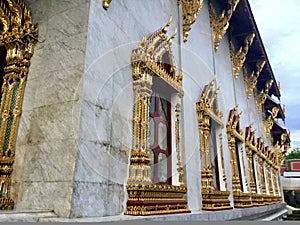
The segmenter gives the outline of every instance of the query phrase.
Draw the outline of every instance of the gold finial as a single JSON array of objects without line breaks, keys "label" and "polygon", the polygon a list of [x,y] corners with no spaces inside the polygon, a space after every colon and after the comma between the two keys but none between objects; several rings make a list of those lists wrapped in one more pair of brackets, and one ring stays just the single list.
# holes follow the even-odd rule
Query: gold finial
[{"label": "gold finial", "polygon": [[175,28],[173,35],[169,38],[168,42],[171,44],[173,40],[176,36],[177,34],[177,28]]},{"label": "gold finial", "polygon": [[252,121],[249,126],[251,129],[254,124],[254,121]]},{"label": "gold finial", "polygon": [[170,27],[172,21],[172,17],[171,15],[167,24],[166,24],[162,30],[164,34],[165,33],[166,34],[168,30],[169,26]]},{"label": "gold finial", "polygon": [[234,110],[237,110],[239,105],[238,103],[234,108]]}]

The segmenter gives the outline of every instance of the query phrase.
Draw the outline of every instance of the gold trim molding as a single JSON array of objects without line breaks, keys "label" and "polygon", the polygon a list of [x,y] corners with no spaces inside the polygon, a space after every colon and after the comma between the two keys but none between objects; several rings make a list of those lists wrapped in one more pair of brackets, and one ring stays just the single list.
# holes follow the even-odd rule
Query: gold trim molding
[{"label": "gold trim molding", "polygon": [[191,25],[195,22],[200,11],[203,5],[203,0],[178,0],[178,4],[181,4],[182,6],[182,15],[183,33],[183,39],[185,43],[188,39],[188,36],[189,32],[191,29]]},{"label": "gold trim molding", "polygon": [[239,73],[245,62],[247,54],[248,54],[249,48],[252,44],[255,36],[255,33],[251,33],[245,38],[244,42],[244,46],[241,46],[237,52],[232,41],[230,41],[230,53],[231,59],[233,66],[234,78],[237,79],[239,75]]},{"label": "gold trim molding", "polygon": [[223,37],[226,33],[229,26],[229,22],[235,10],[237,5],[239,2],[239,0],[228,0],[228,3],[229,7],[227,11],[223,10],[221,14],[217,14],[215,5],[211,2],[210,5],[210,18],[213,34],[214,46],[216,52]]},{"label": "gold trim molding", "polygon": [[264,66],[266,62],[265,60],[261,60],[256,63],[256,72],[252,71],[251,75],[249,77],[248,74],[247,70],[244,66],[243,68],[243,72],[246,89],[247,97],[249,100],[251,96],[253,92],[253,91],[256,87],[257,81],[260,74],[263,69]]}]

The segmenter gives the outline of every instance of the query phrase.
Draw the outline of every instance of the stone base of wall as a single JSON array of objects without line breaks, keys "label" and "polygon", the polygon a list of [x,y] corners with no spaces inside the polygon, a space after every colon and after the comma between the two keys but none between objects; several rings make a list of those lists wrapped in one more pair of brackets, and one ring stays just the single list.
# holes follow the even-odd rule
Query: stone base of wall
[{"label": "stone base of wall", "polygon": [[175,221],[207,221],[240,220],[262,220],[265,218],[271,218],[271,215],[283,211],[286,207],[286,203],[281,203],[279,204],[271,205],[255,207],[243,209],[237,209],[218,211],[198,211],[184,214],[166,215],[150,216],[144,217],[128,216],[124,215],[104,217],[76,218],[42,218],[38,221],[43,222],[98,222],[121,221]]}]

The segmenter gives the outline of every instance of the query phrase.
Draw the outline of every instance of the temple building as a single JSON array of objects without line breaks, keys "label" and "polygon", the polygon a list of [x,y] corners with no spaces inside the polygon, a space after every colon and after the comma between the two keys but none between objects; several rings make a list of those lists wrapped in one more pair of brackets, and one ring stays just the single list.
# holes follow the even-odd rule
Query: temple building
[{"label": "temple building", "polygon": [[249,4],[248,0],[77,0],[68,1],[46,0],[0,0],[0,60],[1,88],[0,147],[2,154],[0,161],[0,207],[6,219],[15,213],[23,213],[24,218],[41,221],[60,221],[64,218],[92,218],[111,220],[141,219],[182,220],[225,220],[258,218],[283,210],[286,206],[280,176],[280,167],[284,160],[284,154],[290,147],[290,134],[284,126],[285,108],[281,106],[279,82],[275,78]]}]

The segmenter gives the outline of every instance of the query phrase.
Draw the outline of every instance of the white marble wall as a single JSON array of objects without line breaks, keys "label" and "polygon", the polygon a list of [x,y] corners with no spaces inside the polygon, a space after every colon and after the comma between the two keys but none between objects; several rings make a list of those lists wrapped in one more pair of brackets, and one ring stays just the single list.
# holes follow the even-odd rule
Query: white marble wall
[{"label": "white marble wall", "polygon": [[[155,5],[153,1],[127,0],[112,1],[107,12],[102,7],[102,0],[91,0],[89,17],[85,69],[83,84],[83,100],[80,120],[79,141],[79,148],[74,179],[75,180],[71,216],[77,217],[88,216],[100,216],[115,215],[123,213],[125,209],[127,198],[125,187],[129,172],[129,160],[132,137],[132,118],[133,96],[131,66],[131,51],[137,48],[143,36],[148,36],[168,22],[170,16],[172,15],[173,21],[169,31],[170,36],[178,25],[178,9],[177,2],[172,0],[155,0]],[[176,46],[173,52],[179,52]],[[178,63],[178,57],[175,53],[175,59]],[[178,37],[173,42],[178,43]]]},{"label": "white marble wall", "polygon": [[32,58],[25,93],[16,146],[16,157],[14,165],[12,195],[16,203],[15,208],[19,211],[45,209],[53,210],[57,215],[66,217],[70,215],[77,142],[77,137],[79,125],[79,112],[81,101],[81,84],[84,68],[89,2],[85,0],[71,0],[67,1],[53,0],[41,0],[31,1],[27,0],[26,4],[30,9],[34,23],[38,25],[39,31],[39,40],[35,48],[35,52]]},{"label": "white marble wall", "polygon": [[182,62],[182,68],[184,76],[183,81],[184,92],[183,105],[183,121],[184,125],[183,138],[185,154],[186,175],[188,190],[188,204],[191,211],[196,211],[201,210],[202,206],[201,189],[201,166],[200,145],[198,123],[196,109],[196,104],[199,100],[204,86],[213,79],[213,64],[212,47],[211,34],[209,20],[208,5],[205,0],[203,6],[199,13],[198,18],[195,23],[191,27],[189,34],[187,43],[182,43],[182,54],[181,58]]},{"label": "white marble wall", "polygon": [[[238,113],[242,111],[242,115],[240,121],[240,125],[243,130],[245,136],[245,128],[254,122],[253,129],[257,129],[257,137],[261,136],[265,138],[266,144],[270,144],[269,140],[265,136],[262,114],[257,111],[255,101],[253,96],[247,101],[245,86],[242,71],[237,79],[234,79],[232,65],[230,58],[229,41],[228,33],[225,35],[221,41],[217,51],[214,50],[212,42],[212,36],[209,19],[208,1],[204,1],[204,5],[199,14],[197,21],[192,26],[189,36],[188,42],[182,44],[182,55],[181,60],[184,73],[184,78],[183,82],[185,91],[184,102],[184,130],[186,158],[191,161],[186,161],[187,165],[187,177],[189,192],[189,205],[192,211],[201,209],[201,197],[196,193],[201,193],[201,185],[197,180],[200,174],[196,171],[200,168],[199,137],[195,107],[195,103],[199,100],[203,87],[213,79],[213,75],[216,74],[217,80],[217,84],[222,84],[218,95],[219,109],[224,112],[223,122],[226,127],[228,121],[229,112],[238,104]],[[230,155],[229,151],[226,130],[224,126],[223,133],[223,151],[228,188],[230,192],[232,188],[232,168],[230,162]],[[245,166],[245,181],[249,182],[250,180],[245,149],[244,148],[243,155]],[[230,198],[232,204],[232,194]]]}]

